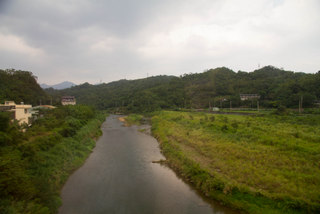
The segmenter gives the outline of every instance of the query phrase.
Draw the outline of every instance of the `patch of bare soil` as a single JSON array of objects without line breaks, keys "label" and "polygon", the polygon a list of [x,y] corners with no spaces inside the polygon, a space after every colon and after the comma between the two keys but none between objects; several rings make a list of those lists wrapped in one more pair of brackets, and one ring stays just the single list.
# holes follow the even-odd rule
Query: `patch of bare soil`
[{"label": "patch of bare soil", "polygon": [[126,120],[126,118],[125,120],[126,116],[124,117],[119,117],[118,120],[124,123],[122,124],[126,127],[130,126],[129,125]]}]

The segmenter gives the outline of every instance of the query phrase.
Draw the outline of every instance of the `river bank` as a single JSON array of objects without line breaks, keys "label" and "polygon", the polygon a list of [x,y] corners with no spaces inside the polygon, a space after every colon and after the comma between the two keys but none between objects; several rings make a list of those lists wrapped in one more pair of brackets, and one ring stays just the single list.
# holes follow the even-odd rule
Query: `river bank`
[{"label": "river bank", "polygon": [[209,198],[217,200],[226,205],[241,211],[252,213],[295,213],[316,212],[319,208],[319,190],[319,170],[316,165],[319,148],[318,142],[319,126],[317,122],[319,118],[310,116],[302,117],[280,117],[276,116],[260,117],[229,115],[213,115],[201,113],[167,112],[163,111],[154,114],[152,118],[152,133],[160,143],[161,149],[167,160],[167,164]]},{"label": "river bank", "polygon": [[56,213],[61,204],[60,191],[67,179],[73,171],[83,164],[95,145],[95,140],[101,133],[100,127],[105,118],[106,114],[99,112],[95,112],[88,106],[63,106],[50,111],[44,112],[44,116],[40,119],[34,122],[32,126],[25,132],[18,132],[22,138],[15,144],[5,145],[1,145],[0,152],[0,213],[20,213],[45,214]]},{"label": "river bank", "polygon": [[217,204],[211,204],[204,200],[191,188],[179,178],[176,175],[172,170],[165,166],[156,163],[152,163],[153,160],[160,160],[166,158],[161,154],[157,140],[151,136],[141,132],[141,126],[126,126],[119,120],[119,116],[111,115],[102,126],[103,135],[99,139],[93,151],[83,166],[76,170],[74,174],[69,178],[62,191],[62,196],[63,204],[59,211],[59,214],[82,213],[169,213],[218,213],[230,214],[234,212]]}]

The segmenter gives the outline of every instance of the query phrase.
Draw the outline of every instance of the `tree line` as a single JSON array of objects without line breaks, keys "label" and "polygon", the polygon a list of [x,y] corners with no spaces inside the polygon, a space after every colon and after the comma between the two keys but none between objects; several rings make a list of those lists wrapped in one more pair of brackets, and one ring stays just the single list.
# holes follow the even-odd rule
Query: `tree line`
[{"label": "tree line", "polygon": [[99,109],[110,109],[115,108],[130,112],[144,112],[162,109],[191,108],[197,108],[220,107],[225,108],[230,107],[230,103],[234,107],[249,107],[256,104],[253,100],[240,101],[240,94],[260,94],[259,103],[261,107],[272,108],[283,106],[290,108],[297,108],[302,98],[303,107],[314,107],[317,100],[320,99],[320,71],[314,74],[310,74],[298,72],[287,71],[271,66],[267,66],[252,72],[247,72],[241,71],[235,72],[230,69],[224,67],[213,69],[200,73],[185,74],[178,77],[174,76],[158,76],[135,80],[121,80],[113,82],[107,84],[93,85],[86,83],[68,89],[60,90],[47,89],[46,91],[57,103],[62,95],[71,95],[76,97],[78,103],[92,105]]},{"label": "tree line", "polygon": [[121,80],[105,84],[93,85],[86,83],[63,90],[55,90],[51,88],[45,90],[41,89],[37,82],[37,78],[30,72],[17,70],[0,70],[0,101],[9,100],[15,101],[16,103],[23,102],[34,105],[43,104],[49,104],[60,105],[61,97],[67,95],[76,97],[77,103],[93,106],[98,109],[117,109],[123,112],[148,112],[163,109],[194,108],[223,107],[221,108],[238,107],[251,107],[256,105],[256,100],[240,101],[240,94],[260,94],[259,103],[261,107],[272,108],[283,106],[290,108],[298,108],[300,101],[304,107],[315,107],[316,101],[320,99],[320,71],[313,74],[298,72],[287,71],[271,66],[267,66],[252,72],[248,72],[240,71],[236,72],[224,67],[207,70],[201,73],[192,73],[179,76],[167,76],[163,75],[134,80]]}]

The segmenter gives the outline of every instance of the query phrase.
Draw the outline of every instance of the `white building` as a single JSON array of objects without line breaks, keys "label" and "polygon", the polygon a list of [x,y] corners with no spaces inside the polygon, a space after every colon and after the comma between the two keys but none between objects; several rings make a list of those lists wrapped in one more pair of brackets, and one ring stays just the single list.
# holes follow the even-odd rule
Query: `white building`
[{"label": "white building", "polygon": [[21,105],[15,104],[15,102],[13,101],[5,101],[5,104],[0,104],[0,110],[5,111],[13,112],[13,119],[17,120],[20,125],[24,124],[30,124],[30,120],[32,116],[31,112],[32,106],[33,105],[24,105],[24,103],[19,104]]},{"label": "white building", "polygon": [[240,94],[240,97],[241,101],[247,100],[260,99],[260,95],[256,94]]},{"label": "white building", "polygon": [[76,100],[74,96],[63,96],[61,99],[61,104],[64,105],[76,105]]}]

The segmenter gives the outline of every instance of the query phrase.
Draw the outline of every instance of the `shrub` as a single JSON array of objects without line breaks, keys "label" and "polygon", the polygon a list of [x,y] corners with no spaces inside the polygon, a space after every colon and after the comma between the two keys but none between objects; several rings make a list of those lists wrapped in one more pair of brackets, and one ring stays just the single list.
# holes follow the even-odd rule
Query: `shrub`
[{"label": "shrub", "polygon": [[238,122],[234,121],[236,122],[234,122],[230,125],[235,129],[239,128],[238,127]]},{"label": "shrub", "polygon": [[6,112],[0,112],[0,132],[5,132],[9,127],[10,118],[8,113]]},{"label": "shrub", "polygon": [[274,110],[274,114],[283,115],[289,114],[288,113],[286,107],[282,105],[279,105],[275,111]]},{"label": "shrub", "polygon": [[221,128],[221,131],[225,132],[228,131],[228,126],[227,125],[223,125]]}]

